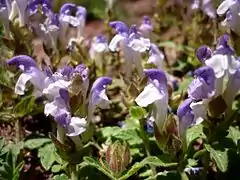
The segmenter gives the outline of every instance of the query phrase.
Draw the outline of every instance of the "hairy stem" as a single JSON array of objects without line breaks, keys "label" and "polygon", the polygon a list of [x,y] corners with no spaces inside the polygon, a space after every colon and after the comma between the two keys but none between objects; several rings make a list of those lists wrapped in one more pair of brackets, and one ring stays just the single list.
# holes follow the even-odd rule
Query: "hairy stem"
[{"label": "hairy stem", "polygon": [[75,164],[69,164],[69,166],[70,176],[71,180],[78,180],[78,178],[77,165]]},{"label": "hairy stem", "polygon": [[22,129],[21,122],[18,118],[15,123],[15,127],[16,135],[15,139],[16,143],[20,142],[22,138]]},{"label": "hairy stem", "polygon": [[[145,147],[146,153],[148,157],[151,156],[150,149],[150,143],[147,135],[144,129],[144,123],[143,125],[144,121],[143,120],[139,120],[140,122],[140,134],[143,141]],[[156,170],[154,166],[150,166],[151,169],[154,176],[156,174]]]}]

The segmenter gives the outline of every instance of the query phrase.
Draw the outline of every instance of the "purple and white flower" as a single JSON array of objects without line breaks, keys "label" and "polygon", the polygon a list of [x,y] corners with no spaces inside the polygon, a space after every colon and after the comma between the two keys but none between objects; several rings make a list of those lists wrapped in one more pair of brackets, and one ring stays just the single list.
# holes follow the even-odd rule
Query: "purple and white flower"
[{"label": "purple and white flower", "polygon": [[86,8],[82,7],[83,6],[78,6],[74,4],[70,3],[65,3],[61,8],[59,14],[59,19],[61,26],[62,34],[65,35],[67,28],[70,26],[77,28],[77,36],[76,38],[78,39],[83,36],[83,29],[85,25],[86,13],[87,13]]},{"label": "purple and white flower", "polygon": [[223,97],[228,107],[226,111],[227,116],[231,111],[232,109],[232,104],[238,91],[240,90],[240,68],[238,68],[238,70],[233,74],[229,76],[229,78],[228,82],[226,86],[226,88],[223,94]]},{"label": "purple and white flower", "polygon": [[147,62],[149,64],[154,64],[159,70],[163,70],[164,66],[164,55],[155,44],[152,43],[150,47],[150,49],[149,54],[150,54],[149,58]]},{"label": "purple and white flower", "polygon": [[214,96],[215,92],[215,77],[214,70],[210,67],[206,66],[203,66],[195,71],[195,78],[190,84],[188,90],[188,94],[191,99],[196,100],[208,99]]},{"label": "purple and white flower", "polygon": [[146,75],[148,78],[148,84],[135,100],[135,101],[138,105],[142,107],[146,107],[150,105],[150,104],[154,104],[154,109],[153,107],[152,115],[159,130],[161,132],[164,125],[165,120],[167,116],[168,108],[168,97],[167,80],[166,76],[163,71],[156,69],[150,69],[144,71]]},{"label": "purple and white flower", "polygon": [[140,31],[142,36],[146,38],[149,38],[151,33],[153,30],[153,26],[149,17],[148,16],[144,16],[141,24],[139,27],[139,31]]},{"label": "purple and white flower", "polygon": [[206,107],[202,101],[198,102],[194,102],[191,98],[189,98],[185,100],[184,101],[182,104],[181,103],[177,111],[177,115],[179,119],[179,131],[181,136],[184,137],[186,132],[187,128],[200,124],[206,117],[207,110]]},{"label": "purple and white flower", "polygon": [[9,60],[8,59],[8,64],[16,66],[22,70],[23,72],[19,77],[15,86],[15,93],[19,95],[24,95],[26,87],[26,83],[29,81],[33,84],[36,92],[36,94],[41,94],[41,93],[46,86],[46,84],[45,80],[46,76],[38,67],[36,63],[31,57],[23,55],[19,55],[14,57]]},{"label": "purple and white flower", "polygon": [[197,9],[201,9],[205,14],[211,18],[216,18],[216,12],[212,4],[212,0],[193,0],[193,2],[191,6],[191,7],[193,10]]},{"label": "purple and white flower", "polygon": [[44,112],[46,116],[51,115],[55,119],[57,123],[60,127],[65,129],[66,133],[66,135],[71,137],[73,136],[77,136],[84,132],[85,131],[87,127],[87,123],[85,119],[86,118],[82,118],[76,117],[71,115],[71,111],[69,103],[70,99],[68,90],[64,89],[59,89],[59,92],[60,96],[55,98],[52,102],[46,104],[44,110]]},{"label": "purple and white flower", "polygon": [[108,109],[110,106],[110,102],[106,94],[106,89],[108,84],[109,86],[112,82],[112,79],[108,77],[99,77],[93,84],[89,94],[88,100],[89,98],[88,107],[88,117],[87,117],[89,121],[92,121],[93,113],[95,109],[97,106],[101,108],[102,109]]},{"label": "purple and white flower", "polygon": [[131,26],[129,30],[126,24],[120,21],[112,21],[114,22],[110,22],[110,26],[116,30],[117,34],[114,36],[109,45],[109,49],[114,52],[115,51],[119,50],[119,47],[122,51],[124,56],[125,64],[125,75],[127,79],[131,79],[130,78],[132,74],[132,64],[135,64],[137,71],[140,76],[144,75],[142,66],[141,57],[141,53],[146,52],[150,47],[150,40],[147,38],[142,37],[138,31],[137,30],[136,25]]},{"label": "purple and white flower", "polygon": [[[234,55],[234,51],[230,45],[228,43],[229,39],[229,35],[225,35],[219,38],[219,42],[215,51],[214,51],[212,56],[206,55],[211,58],[206,58],[201,61],[205,64],[205,65],[210,67],[214,70],[215,76],[215,97],[216,97],[222,94],[223,92],[224,79],[236,73],[237,70],[240,66],[240,61],[236,59]],[[197,53],[197,54],[201,54],[198,52],[201,50],[200,48]]]},{"label": "purple and white flower", "polygon": [[104,58],[103,60],[104,52],[105,54],[108,50],[108,41],[106,37],[102,35],[97,35],[99,36],[94,37],[92,41],[89,53],[92,60],[94,60],[95,63],[97,67],[101,70],[102,70],[105,63],[104,62]]},{"label": "purple and white flower", "polygon": [[18,66],[23,72],[19,77],[19,78],[15,86],[15,93],[20,95],[24,95],[27,83],[29,80],[34,87],[34,95],[37,97],[44,95],[51,101],[56,97],[59,97],[59,89],[64,88],[68,89],[72,83],[71,79],[66,77],[63,70],[63,73],[58,72],[52,73],[50,69],[46,67],[44,72],[39,69],[36,63],[31,57],[23,55],[19,55],[21,56],[16,56],[9,60],[8,59],[8,64]]},{"label": "purple and white flower", "polygon": [[49,47],[51,47],[56,51],[54,52],[58,51],[57,48],[57,42],[59,35],[60,28],[59,25],[58,15],[53,13],[54,12],[48,12],[50,13],[46,14],[46,18],[44,22],[39,24],[40,28],[41,31],[45,33],[40,33],[39,35],[48,46]]},{"label": "purple and white flower", "polygon": [[223,26],[229,26],[239,37],[240,35],[240,15],[239,17],[240,9],[240,2],[237,0],[224,0],[219,6],[217,10],[217,14],[220,16],[226,15],[226,17],[225,19],[222,23]]}]

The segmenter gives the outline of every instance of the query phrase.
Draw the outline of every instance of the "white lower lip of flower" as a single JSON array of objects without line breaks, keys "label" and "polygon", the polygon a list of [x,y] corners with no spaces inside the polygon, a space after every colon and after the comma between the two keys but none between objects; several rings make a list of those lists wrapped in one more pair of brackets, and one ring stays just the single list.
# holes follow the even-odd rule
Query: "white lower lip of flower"
[{"label": "white lower lip of flower", "polygon": [[138,39],[134,39],[131,41],[130,42],[128,46],[130,47],[135,51],[142,53],[147,51],[148,49],[149,51],[150,45],[150,40],[145,38],[140,37],[142,38]]},{"label": "white lower lip of flower", "polygon": [[213,55],[210,59],[206,60],[205,63],[207,66],[212,67],[215,73],[216,78],[219,78],[224,76],[226,71],[227,70],[229,65],[227,55],[226,55],[216,54],[218,55]]},{"label": "white lower lip of flower", "polygon": [[47,88],[43,89],[43,94],[50,95],[54,97],[57,96],[59,96],[59,89],[62,88],[68,88],[70,86],[71,82],[69,81],[61,80],[59,80],[55,82],[50,84],[49,85]]},{"label": "white lower lip of flower", "polygon": [[110,42],[109,47],[109,49],[113,52],[117,51],[118,47],[120,46],[120,42],[125,39],[124,38],[122,35],[118,34],[114,36]]},{"label": "white lower lip of flower", "polygon": [[163,61],[164,57],[163,56],[151,55],[148,60],[147,63],[150,64],[154,64],[159,70],[163,70],[164,66],[164,62]]},{"label": "white lower lip of flower", "polygon": [[60,18],[60,20],[67,23],[72,25],[72,26],[76,27],[80,25],[81,25],[81,23],[78,18],[71,16],[65,15],[61,15]]},{"label": "white lower lip of flower", "polygon": [[217,14],[220,15],[220,16],[225,14],[231,6],[235,4],[235,1],[233,0],[224,0],[219,6],[217,10]]},{"label": "white lower lip of flower", "polygon": [[32,79],[32,76],[26,73],[22,73],[19,77],[16,83],[15,88],[15,93],[19,95],[24,95],[25,87],[27,82]]},{"label": "white lower lip of flower", "polygon": [[163,98],[164,96],[165,95],[161,94],[159,90],[151,83],[147,85],[144,89],[138,96],[135,100],[135,101],[138,105],[142,107],[146,107],[154,102]]},{"label": "white lower lip of flower", "polygon": [[67,131],[66,135],[71,137],[73,136],[77,136],[84,132],[85,130],[86,132],[86,129],[87,123],[85,118],[73,117],[72,116],[71,121],[68,127],[67,126]]}]

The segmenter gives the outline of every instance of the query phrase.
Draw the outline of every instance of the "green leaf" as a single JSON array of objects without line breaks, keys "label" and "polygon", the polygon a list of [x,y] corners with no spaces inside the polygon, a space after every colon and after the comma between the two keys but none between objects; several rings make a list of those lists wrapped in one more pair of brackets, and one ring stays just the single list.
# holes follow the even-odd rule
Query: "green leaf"
[{"label": "green leaf", "polygon": [[107,167],[104,167],[95,159],[91,157],[84,157],[84,160],[80,165],[81,168],[88,166],[89,166],[93,167],[97,169],[101,172],[107,176],[112,179],[115,179],[112,175],[110,170],[108,169],[105,168]]},{"label": "green leaf", "polygon": [[0,180],[19,180],[20,172],[23,167],[24,163],[24,161],[20,162],[17,166],[16,163],[16,159],[17,159],[14,155],[11,150],[7,153],[7,155],[4,161],[4,162],[0,168]]},{"label": "green leaf", "polygon": [[1,85],[9,88],[12,89],[13,86],[11,78],[13,75],[12,73],[8,71],[2,66],[0,66],[0,87]]},{"label": "green leaf", "polygon": [[222,172],[226,172],[228,168],[228,149],[224,148],[221,148],[221,150],[217,149],[215,149],[209,145],[207,144],[205,144],[206,151],[207,150],[210,154],[211,159],[213,159],[215,161],[216,165],[219,169]]},{"label": "green leaf", "polygon": [[194,159],[188,159],[188,163],[187,166],[189,167],[193,167],[198,165],[198,161]]},{"label": "green leaf", "polygon": [[188,129],[187,132],[187,145],[188,145],[194,140],[198,138],[206,138],[205,134],[203,132],[203,125],[201,124],[194,126]]},{"label": "green leaf", "polygon": [[28,115],[33,111],[35,104],[35,100],[34,96],[30,95],[32,96],[29,96],[22,98],[20,102],[18,103],[14,109],[14,112],[20,117],[24,117],[22,116]]},{"label": "green leaf", "polygon": [[115,139],[124,140],[128,142],[130,146],[133,145],[142,144],[143,142],[139,135],[138,134],[136,130],[132,129],[121,129],[123,130],[117,133],[112,135],[113,138]]},{"label": "green leaf", "polygon": [[58,164],[54,165],[53,165],[51,169],[52,172],[55,173],[60,172],[62,170],[62,166]]},{"label": "green leaf", "polygon": [[56,151],[54,152],[55,160],[57,163],[62,164],[66,163],[66,161],[64,161]]},{"label": "green leaf", "polygon": [[30,139],[26,141],[25,140],[24,146],[27,148],[32,149],[36,149],[40,147],[45,145],[46,144],[52,143],[50,142],[52,141],[48,138],[37,138],[35,139]]},{"label": "green leaf", "polygon": [[131,107],[130,112],[131,117],[134,118],[139,119],[137,120],[144,118],[144,117],[146,114],[146,110],[141,107],[136,106],[132,106],[134,107]]},{"label": "green leaf", "polygon": [[49,170],[55,161],[55,153],[56,149],[54,145],[55,144],[48,144],[44,146],[40,148],[39,148],[38,152],[38,156],[40,159],[42,166],[46,169],[44,170]]},{"label": "green leaf", "polygon": [[238,140],[240,140],[240,134],[239,127],[236,127],[230,126],[230,128],[229,128],[227,137],[233,140],[236,145],[238,144]]},{"label": "green leaf", "polygon": [[12,151],[13,155],[13,156],[17,157],[20,152],[21,148],[22,150],[24,146],[24,143],[22,142],[18,142],[20,143],[14,144],[15,143],[9,144],[8,148]]},{"label": "green leaf", "polygon": [[116,134],[122,130],[121,128],[117,126],[112,126],[114,127],[107,127],[101,128],[99,134],[100,132],[100,136],[104,139],[107,139],[113,135],[114,134]]},{"label": "green leaf", "polygon": [[0,137],[0,151],[2,151],[2,150],[5,145],[5,141],[3,137]]},{"label": "green leaf", "polygon": [[132,176],[133,175],[139,170],[145,166],[148,165],[159,167],[166,167],[177,166],[177,163],[166,163],[161,160],[157,157],[153,156],[150,156],[146,158],[140,162],[135,163],[123,176],[118,179],[121,180],[125,180]]},{"label": "green leaf", "polygon": [[126,118],[124,128],[127,129],[135,129],[136,130],[140,128],[140,123],[139,119],[138,119],[131,117],[127,119]]},{"label": "green leaf", "polygon": [[66,174],[62,174],[60,175],[55,175],[53,178],[53,180],[69,180],[68,176]]},{"label": "green leaf", "polygon": [[13,175],[13,180],[19,180],[20,173],[22,169],[24,166],[25,162],[23,161],[19,163],[14,170]]}]

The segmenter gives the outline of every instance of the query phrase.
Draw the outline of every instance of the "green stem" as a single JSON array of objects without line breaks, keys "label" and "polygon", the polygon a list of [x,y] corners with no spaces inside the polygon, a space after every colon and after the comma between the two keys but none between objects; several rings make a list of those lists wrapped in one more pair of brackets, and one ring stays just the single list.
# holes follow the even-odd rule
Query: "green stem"
[{"label": "green stem", "polygon": [[75,164],[69,164],[69,168],[71,180],[78,180],[78,178],[77,165]]},{"label": "green stem", "polygon": [[[143,120],[139,120],[140,122],[140,134],[143,141],[145,147],[146,153],[148,157],[151,156],[150,147],[150,143],[147,135],[144,129],[144,123],[143,125],[144,121]],[[156,175],[156,168],[154,166],[150,166],[152,171],[153,175]]]},{"label": "green stem", "polygon": [[17,144],[18,143],[21,141],[22,137],[22,129],[21,122],[18,118],[15,123],[16,138],[15,140]]},{"label": "green stem", "polygon": [[210,159],[209,154],[207,151],[204,155],[203,160],[203,169],[204,167],[203,172],[201,179],[205,180],[206,178],[207,180],[207,174],[209,167],[209,163]]},{"label": "green stem", "polygon": [[57,137],[58,141],[60,141],[63,145],[64,143],[64,137],[65,133],[63,128],[59,125],[57,125]]}]

